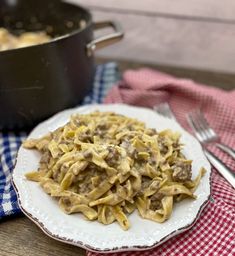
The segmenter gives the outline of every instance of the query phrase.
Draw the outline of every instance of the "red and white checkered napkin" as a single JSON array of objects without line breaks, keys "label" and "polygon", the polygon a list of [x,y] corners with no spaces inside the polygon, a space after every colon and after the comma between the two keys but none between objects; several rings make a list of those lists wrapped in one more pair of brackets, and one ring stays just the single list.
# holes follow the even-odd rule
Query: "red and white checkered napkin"
[{"label": "red and white checkered napkin", "polygon": [[[151,107],[159,103],[167,101],[172,108],[182,126],[189,130],[185,117],[186,113],[196,108],[200,107],[204,113],[209,122],[219,135],[223,143],[235,149],[235,90],[228,92],[221,90],[200,85],[190,80],[180,79],[155,71],[148,69],[142,69],[135,71],[130,70],[124,73],[123,80],[116,86],[112,88],[105,100],[105,103],[126,103],[131,105]],[[110,256],[177,256],[188,255],[192,256],[219,255],[230,256],[235,255],[235,191],[225,179],[213,168],[212,179],[212,196],[215,202],[210,202],[203,211],[199,219],[191,229],[170,239],[163,244],[153,249],[139,252],[131,252],[111,253]],[[235,172],[235,161],[215,147],[210,149],[225,163]],[[87,256],[100,256],[105,254],[99,254],[88,252]]]}]

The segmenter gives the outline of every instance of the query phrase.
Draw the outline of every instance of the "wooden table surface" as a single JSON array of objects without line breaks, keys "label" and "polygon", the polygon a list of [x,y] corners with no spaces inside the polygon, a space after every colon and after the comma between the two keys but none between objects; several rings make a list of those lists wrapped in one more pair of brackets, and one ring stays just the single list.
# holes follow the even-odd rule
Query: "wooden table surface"
[{"label": "wooden table surface", "polygon": [[[32,222],[27,218],[21,215],[15,217],[11,217],[3,220],[0,224],[0,256],[7,256],[11,255],[20,256],[30,255],[39,256],[48,256],[53,255],[60,256],[64,255],[75,256],[80,256],[85,255],[85,250],[81,249],[77,247],[59,242],[47,236]],[[186,77],[191,78],[199,82],[223,88],[229,90],[235,88],[235,75],[222,73],[216,73],[197,70],[184,69],[164,66],[153,66],[145,64],[126,62],[119,62],[120,71],[122,72],[128,68],[137,68],[147,66],[170,73],[170,74],[181,77]],[[108,61],[105,59],[99,59],[97,63],[102,63]]]}]

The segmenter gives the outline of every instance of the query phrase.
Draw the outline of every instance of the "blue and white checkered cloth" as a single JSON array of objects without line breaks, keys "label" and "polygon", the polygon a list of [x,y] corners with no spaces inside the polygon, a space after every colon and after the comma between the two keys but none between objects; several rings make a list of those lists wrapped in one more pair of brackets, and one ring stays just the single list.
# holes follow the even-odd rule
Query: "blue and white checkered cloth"
[{"label": "blue and white checkered cloth", "polygon": [[[16,214],[21,212],[19,206],[17,202],[17,197],[11,182],[11,174],[14,167],[17,152],[22,142],[26,138],[27,134],[25,131],[19,132],[6,132],[2,133],[0,130],[0,219],[6,216]],[[95,103],[101,103],[109,88],[119,80],[119,73],[116,64],[112,62],[96,66],[97,67],[94,81],[93,90],[89,95],[84,98],[82,105],[86,104]]]}]

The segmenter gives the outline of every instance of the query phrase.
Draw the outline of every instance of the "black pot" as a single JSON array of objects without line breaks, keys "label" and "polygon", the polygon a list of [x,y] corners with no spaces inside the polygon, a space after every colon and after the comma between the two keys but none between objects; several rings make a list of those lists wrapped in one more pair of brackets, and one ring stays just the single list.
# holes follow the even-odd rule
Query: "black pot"
[{"label": "black pot", "polygon": [[[13,33],[18,34],[27,31],[47,31],[54,39],[47,43],[28,47],[4,51],[0,52],[0,129],[6,128],[11,129],[31,127],[40,121],[61,110],[78,104],[91,89],[94,72],[94,59],[93,54],[94,50],[118,41],[123,37],[123,33],[117,23],[112,21],[93,23],[90,12],[83,8],[78,6],[56,0],[42,0],[38,1],[32,0],[0,0],[0,27],[5,27]],[[93,39],[93,30],[111,26],[115,32],[97,39]]]}]

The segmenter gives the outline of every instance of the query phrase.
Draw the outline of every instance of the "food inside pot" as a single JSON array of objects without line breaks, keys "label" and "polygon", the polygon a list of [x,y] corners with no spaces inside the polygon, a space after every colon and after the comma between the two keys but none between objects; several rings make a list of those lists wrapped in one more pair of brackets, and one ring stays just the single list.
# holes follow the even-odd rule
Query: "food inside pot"
[{"label": "food inside pot", "polygon": [[0,28],[0,51],[1,51],[18,48],[25,47],[33,45],[41,44],[49,41],[52,39],[45,31],[35,32],[25,32],[17,36],[11,33],[6,29],[4,28]]}]

